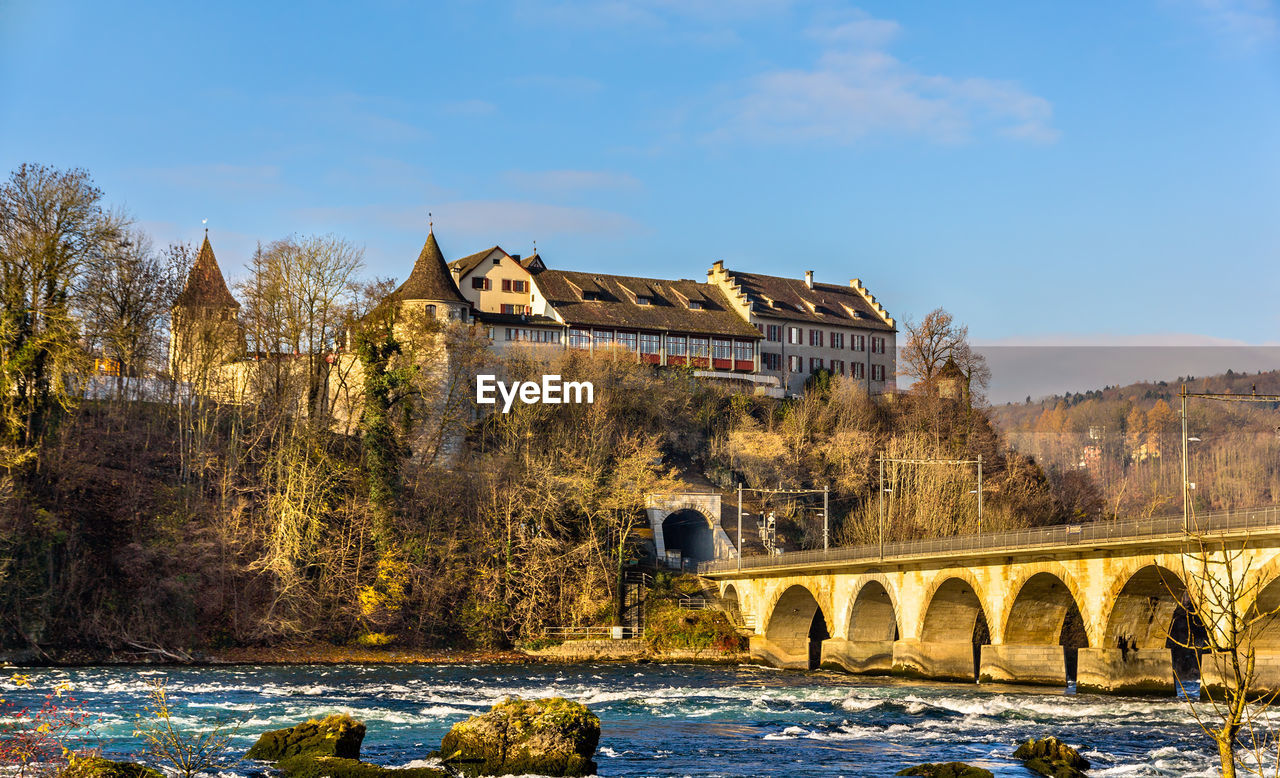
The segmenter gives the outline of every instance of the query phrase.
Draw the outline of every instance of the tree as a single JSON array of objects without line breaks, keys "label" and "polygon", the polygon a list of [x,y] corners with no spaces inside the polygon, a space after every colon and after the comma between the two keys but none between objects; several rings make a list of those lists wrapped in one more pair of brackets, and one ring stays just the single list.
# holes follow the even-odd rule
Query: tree
[{"label": "tree", "polygon": [[86,341],[106,358],[113,359],[119,364],[117,393],[122,394],[124,377],[142,377],[159,364],[165,322],[173,299],[180,290],[184,276],[173,263],[153,252],[149,238],[140,230],[122,231],[120,242],[108,246],[102,262],[89,264],[80,281],[78,297],[83,314]]},{"label": "tree", "polygon": [[0,384],[0,436],[6,449],[0,455],[0,465],[10,466],[36,457],[36,446],[56,414],[70,405],[73,395],[70,388],[81,357],[76,323],[71,314],[71,296],[77,279],[86,265],[102,257],[105,247],[118,237],[113,224],[105,217],[100,205],[101,193],[84,170],[62,171],[40,165],[22,164],[0,188]]},{"label": "tree", "polygon": [[906,325],[908,337],[900,356],[900,374],[915,380],[919,390],[923,392],[936,391],[935,380],[950,359],[966,378],[966,395],[980,397],[980,391],[989,384],[991,374],[984,357],[972,349],[968,341],[968,327],[957,325],[952,315],[940,307],[930,312],[919,322],[908,319]]}]

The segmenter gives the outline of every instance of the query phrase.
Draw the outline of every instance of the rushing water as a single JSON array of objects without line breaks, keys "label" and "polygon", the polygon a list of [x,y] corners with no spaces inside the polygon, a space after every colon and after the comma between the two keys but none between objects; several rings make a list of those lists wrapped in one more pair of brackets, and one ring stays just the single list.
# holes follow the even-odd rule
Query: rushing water
[{"label": "rushing water", "polygon": [[[96,733],[107,755],[136,751],[132,716],[142,707],[149,678],[165,676],[180,724],[194,727],[221,717],[242,722],[235,744],[241,754],[261,732],[334,711],[346,711],[369,724],[361,756],[368,762],[402,767],[434,749],[453,722],[485,710],[504,696],[564,696],[587,704],[603,721],[598,761],[601,776],[882,776],[924,761],[970,761],[1003,776],[1029,776],[1011,756],[1020,740],[1053,734],[1080,746],[1100,776],[1216,776],[1207,742],[1182,701],[1074,695],[1008,687],[909,683],[832,674],[782,672],[765,668],[676,665],[581,665],[557,666],[480,665],[398,666],[394,665],[180,668],[94,667],[30,671],[33,689],[19,689],[6,679],[0,685],[7,699],[36,701],[35,692],[69,681],[97,720]],[[238,775],[262,772],[259,766],[242,763],[229,771]]]}]

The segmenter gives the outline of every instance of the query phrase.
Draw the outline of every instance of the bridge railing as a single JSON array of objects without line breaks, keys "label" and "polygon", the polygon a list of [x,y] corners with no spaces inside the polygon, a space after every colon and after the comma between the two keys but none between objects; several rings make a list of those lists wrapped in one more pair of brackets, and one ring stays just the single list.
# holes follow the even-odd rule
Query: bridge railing
[{"label": "bridge railing", "polygon": [[[780,554],[744,556],[741,560],[741,569],[781,568],[813,565],[942,556],[959,552],[1081,545],[1099,542],[1134,541],[1184,536],[1189,529],[1190,533],[1213,535],[1264,529],[1280,529],[1280,506],[1264,508],[1206,513],[1192,517],[1191,526],[1185,531],[1182,515],[1118,521],[1099,521],[1085,524],[1063,525],[922,540],[886,542],[883,547],[873,544],[818,550],[784,552]],[[732,572],[739,569],[739,559],[723,559],[703,563],[698,567],[701,574]]]}]

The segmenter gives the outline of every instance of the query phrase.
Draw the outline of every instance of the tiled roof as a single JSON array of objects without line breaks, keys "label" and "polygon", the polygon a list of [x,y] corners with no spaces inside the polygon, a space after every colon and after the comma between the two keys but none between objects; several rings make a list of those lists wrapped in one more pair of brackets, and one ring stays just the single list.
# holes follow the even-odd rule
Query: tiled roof
[{"label": "tiled roof", "polygon": [[534,314],[507,314],[475,310],[472,317],[479,323],[498,325],[516,325],[549,327],[564,327],[562,323],[553,318],[547,316]]},{"label": "tiled roof", "polygon": [[499,246],[495,246],[476,253],[453,261],[448,263],[450,270],[456,272],[458,278],[464,278],[471,272],[477,268],[483,261],[487,257],[495,250],[500,251],[506,256],[506,252]]},{"label": "tiled roof", "polygon": [[206,233],[203,243],[186,281],[184,288],[175,300],[175,306],[188,307],[232,308],[238,309],[240,305],[230,292],[214,255],[210,242]]},{"label": "tiled roof", "polygon": [[426,241],[408,278],[387,298],[394,300],[424,300],[467,303],[454,282],[433,233],[429,232]]},{"label": "tiled roof", "polygon": [[841,326],[893,331],[894,327],[881,308],[868,301],[864,288],[815,282],[811,288],[801,279],[786,278],[727,270],[730,277],[753,305],[753,312],[758,315]]},{"label": "tiled roof", "polygon": [[[761,334],[735,312],[722,292],[714,285],[688,280],[675,281],[568,271],[543,270],[534,277],[538,289],[559,316],[572,326],[592,326],[756,338]],[[639,298],[648,298],[650,304],[640,305]]]}]

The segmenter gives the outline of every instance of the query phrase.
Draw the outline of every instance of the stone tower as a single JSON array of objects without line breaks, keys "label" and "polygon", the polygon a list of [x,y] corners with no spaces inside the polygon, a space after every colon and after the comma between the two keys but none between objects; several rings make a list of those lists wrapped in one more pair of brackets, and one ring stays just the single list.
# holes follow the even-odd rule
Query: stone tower
[{"label": "stone tower", "polygon": [[205,383],[218,366],[242,357],[245,351],[245,336],[238,320],[240,305],[231,294],[217,262],[207,232],[182,292],[178,295],[172,308],[169,365],[172,375],[179,381]]}]

